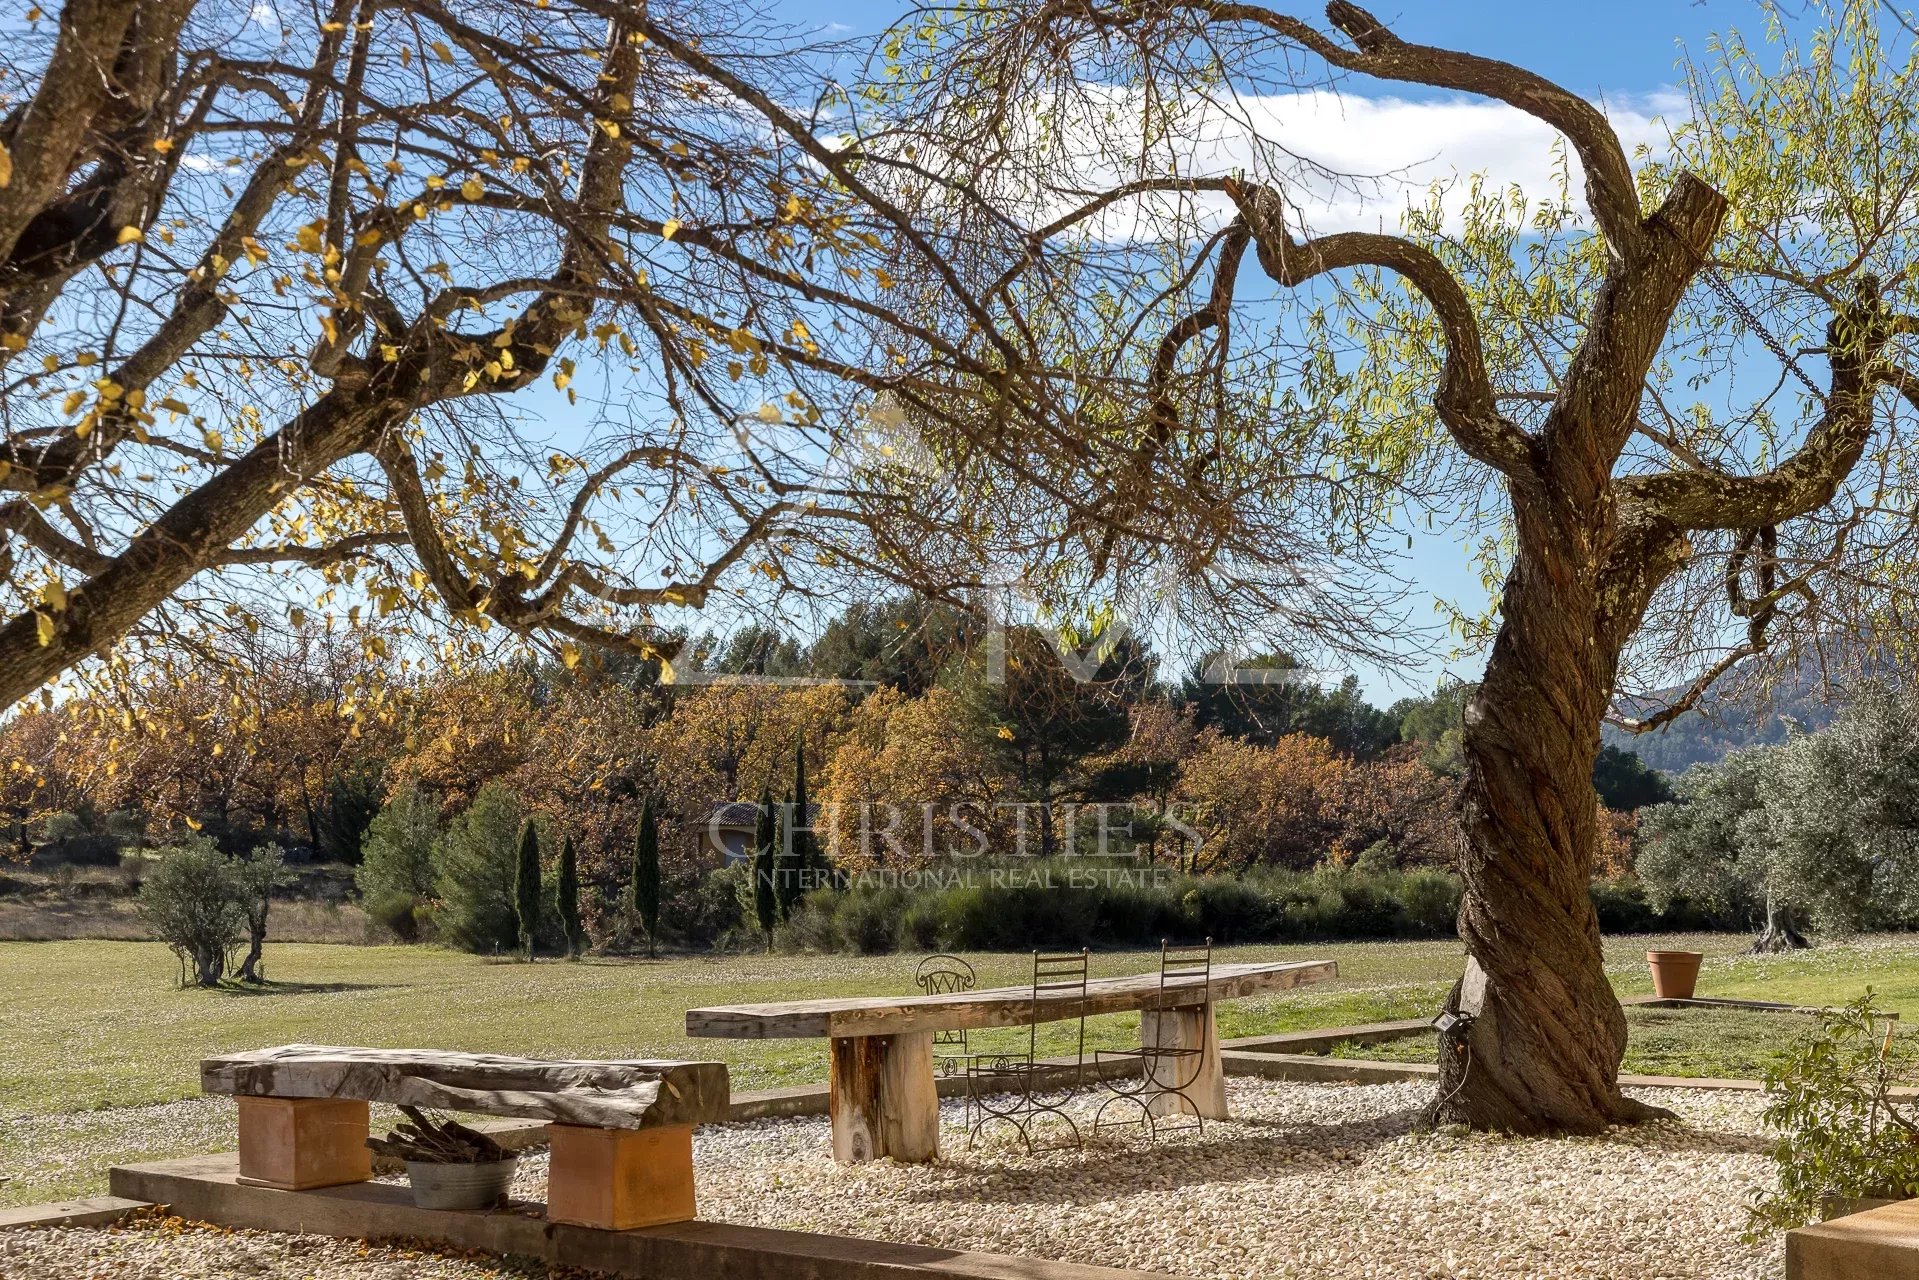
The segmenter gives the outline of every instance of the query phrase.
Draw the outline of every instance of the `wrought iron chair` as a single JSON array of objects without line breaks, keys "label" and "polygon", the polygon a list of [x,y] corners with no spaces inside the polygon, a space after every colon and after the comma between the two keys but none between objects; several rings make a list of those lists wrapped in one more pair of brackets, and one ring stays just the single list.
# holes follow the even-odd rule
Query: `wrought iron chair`
[{"label": "wrought iron chair", "polygon": [[[1078,1149],[1082,1144],[1080,1129],[1063,1107],[1079,1092],[1083,1081],[1088,965],[1088,952],[1048,955],[1035,951],[1025,1053],[975,1053],[968,1056],[966,1075],[968,1083],[969,1149],[985,1127],[1001,1121],[1011,1124],[1019,1134],[1029,1154],[1044,1149]],[[1077,1046],[1070,1071],[1060,1084],[1045,1083],[1059,1067],[1039,1060],[1037,1041],[1041,1021],[1076,1022]],[[1052,1116],[1062,1123],[1071,1140],[1042,1146],[1035,1144],[1034,1135],[1043,1117]]]},{"label": "wrought iron chair", "polygon": [[[1156,1012],[1166,1014],[1174,1010],[1182,988],[1205,991],[1210,982],[1211,938],[1198,946],[1176,947],[1163,939],[1159,998],[1153,1010],[1142,1014],[1142,1046],[1136,1049],[1095,1051],[1096,1073],[1112,1095],[1094,1116],[1094,1132],[1138,1125],[1151,1142],[1162,1132],[1203,1131],[1203,1116],[1190,1092],[1204,1071],[1206,1047],[1144,1043],[1146,1020]],[[1190,1122],[1165,1123],[1170,1099],[1179,1100],[1169,1114],[1190,1117]],[[1108,1112],[1120,1107],[1121,1116],[1109,1119]],[[1107,1071],[1108,1062],[1115,1064],[1115,1071]],[[1137,1121],[1129,1113],[1137,1109]]]},{"label": "wrought iron chair", "polygon": [[[943,954],[927,956],[918,966],[914,980],[917,987],[926,995],[951,994],[974,990],[977,978],[971,965],[959,957]],[[932,1039],[936,1068],[939,1074],[955,1076],[964,1073],[969,1054],[968,1033],[964,1028],[934,1032]]]}]

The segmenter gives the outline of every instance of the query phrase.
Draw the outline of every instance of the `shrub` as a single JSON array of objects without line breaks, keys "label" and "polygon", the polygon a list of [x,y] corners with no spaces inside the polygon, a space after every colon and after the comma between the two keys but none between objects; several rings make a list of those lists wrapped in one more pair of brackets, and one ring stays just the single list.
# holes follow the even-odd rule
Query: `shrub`
[{"label": "shrub", "polygon": [[42,838],[34,849],[32,861],[36,866],[116,866],[126,850],[140,844],[144,825],[138,814],[122,810],[101,814],[90,802],[82,801],[73,811],[48,814]]},{"label": "shrub", "polygon": [[1779,1135],[1772,1152],[1779,1173],[1776,1190],[1756,1193],[1751,1209],[1750,1235],[1759,1240],[1777,1239],[1772,1233],[1822,1218],[1830,1202],[1869,1197],[1901,1198],[1919,1195],[1919,1145],[1911,1138],[1919,1117],[1912,1105],[1896,1103],[1889,1091],[1914,1065],[1911,1047],[1884,1032],[1869,992],[1849,1005],[1820,1014],[1817,1032],[1765,1072],[1768,1105],[1761,1119]]},{"label": "shrub", "polygon": [[495,954],[518,946],[518,921],[515,904],[518,835],[523,819],[520,801],[513,791],[498,783],[489,783],[481,789],[467,809],[454,819],[435,846],[433,859],[438,902],[434,917],[435,929],[451,946],[478,953]]},{"label": "shrub", "polygon": [[659,914],[665,936],[679,945],[690,948],[722,946],[747,925],[741,899],[742,892],[750,894],[750,871],[744,863],[709,869],[687,862],[681,862],[662,867]]},{"label": "shrub", "polygon": [[409,782],[396,790],[369,825],[360,846],[362,859],[353,876],[365,911],[404,940],[417,940],[423,907],[435,892],[434,847],[441,834],[436,804]]},{"label": "shrub", "polygon": [[144,922],[181,960],[183,987],[190,981],[208,987],[217,985],[226,972],[232,951],[247,937],[248,915],[236,866],[206,837],[194,836],[160,852],[139,893],[139,911]]}]

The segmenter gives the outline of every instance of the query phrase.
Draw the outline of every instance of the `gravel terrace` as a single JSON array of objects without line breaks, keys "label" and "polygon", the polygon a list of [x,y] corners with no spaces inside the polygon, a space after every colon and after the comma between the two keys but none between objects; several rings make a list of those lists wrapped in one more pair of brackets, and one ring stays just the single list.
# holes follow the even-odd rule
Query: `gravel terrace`
[{"label": "gravel terrace", "polygon": [[[1607,1277],[1616,1280],[1754,1280],[1779,1274],[1779,1250],[1741,1242],[1745,1196],[1770,1176],[1752,1094],[1641,1090],[1637,1096],[1678,1112],[1683,1119],[1588,1139],[1519,1140],[1477,1135],[1415,1134],[1410,1127],[1429,1085],[1315,1085],[1238,1079],[1228,1082],[1236,1120],[1138,1149],[1110,1139],[1082,1151],[1025,1155],[1008,1134],[986,1136],[968,1153],[956,1105],[946,1111],[948,1156],[939,1165],[838,1167],[828,1156],[823,1117],[704,1128],[697,1145],[702,1216],[730,1221],[1229,1278]],[[218,1232],[153,1220],[125,1230],[14,1233],[0,1237],[0,1275],[10,1279],[110,1276],[120,1280],[458,1280],[547,1274],[501,1263],[275,1235]],[[517,1193],[543,1195],[543,1156],[524,1160]]]}]

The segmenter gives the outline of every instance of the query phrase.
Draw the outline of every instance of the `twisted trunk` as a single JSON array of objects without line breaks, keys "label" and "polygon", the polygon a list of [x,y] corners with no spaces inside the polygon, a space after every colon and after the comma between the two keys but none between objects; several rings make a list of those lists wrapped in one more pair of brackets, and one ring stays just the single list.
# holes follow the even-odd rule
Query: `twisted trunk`
[{"label": "twisted trunk", "polygon": [[1589,888],[1597,838],[1597,799],[1590,781],[1622,651],[1639,626],[1655,589],[1692,554],[1679,525],[1655,508],[1623,499],[1613,472],[1636,423],[1643,382],[1685,289],[1725,213],[1723,198],[1690,175],[1681,176],[1659,209],[1626,245],[1596,295],[1589,330],[1537,441],[1537,466],[1508,475],[1518,549],[1500,601],[1502,620],[1483,681],[1466,706],[1462,737],[1466,768],[1460,801],[1462,900],[1459,928],[1470,958],[1448,1006],[1468,1016],[1441,1036],[1440,1083],[1429,1113],[1434,1121],[1522,1133],[1591,1132],[1658,1113],[1623,1096],[1616,1081],[1628,1027],[1604,970],[1600,931]]},{"label": "twisted trunk", "polygon": [[1441,1036],[1440,1085],[1430,1112],[1434,1121],[1525,1133],[1549,1131],[1597,1132],[1618,1121],[1643,1118],[1647,1109],[1623,1097],[1615,1083],[1628,1028],[1604,971],[1598,922],[1588,889],[1596,840],[1596,799],[1590,781],[1618,654],[1593,642],[1597,601],[1554,542],[1528,538],[1504,597],[1504,621],[1482,684],[1467,705],[1463,735],[1467,766],[1461,797],[1463,899],[1459,927],[1470,957],[1448,1007],[1470,1017]]}]

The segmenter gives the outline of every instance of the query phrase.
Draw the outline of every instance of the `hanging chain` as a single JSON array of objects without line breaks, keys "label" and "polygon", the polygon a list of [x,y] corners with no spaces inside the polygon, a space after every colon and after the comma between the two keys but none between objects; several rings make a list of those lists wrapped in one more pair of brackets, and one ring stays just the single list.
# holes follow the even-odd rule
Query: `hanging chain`
[{"label": "hanging chain", "polygon": [[1702,265],[1700,272],[1708,285],[1737,317],[1785,367],[1791,373],[1810,391],[1819,404],[1826,406],[1827,395],[1803,369],[1795,358],[1736,294],[1713,265]]}]

